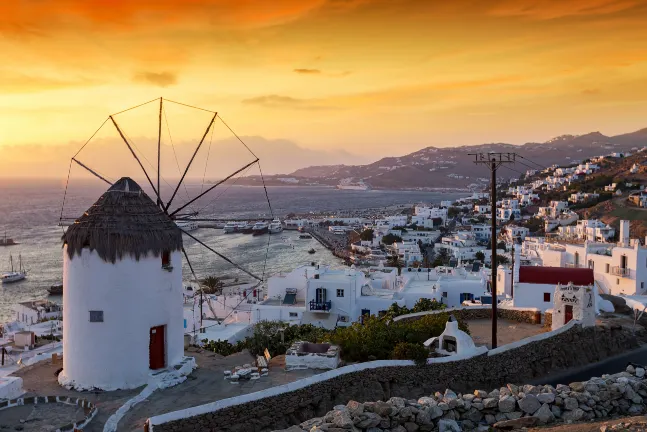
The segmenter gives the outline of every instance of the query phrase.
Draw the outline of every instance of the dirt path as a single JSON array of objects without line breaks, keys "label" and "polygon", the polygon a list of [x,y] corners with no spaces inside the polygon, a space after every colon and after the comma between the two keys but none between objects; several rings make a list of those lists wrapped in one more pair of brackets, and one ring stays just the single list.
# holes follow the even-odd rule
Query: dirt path
[{"label": "dirt path", "polygon": [[606,429],[609,432],[614,431],[623,432],[628,431],[632,432],[645,431],[647,430],[647,416],[638,416],[636,417],[627,417],[605,421],[586,423],[563,425],[549,427],[533,428],[527,429],[528,432],[600,432]]},{"label": "dirt path", "polygon": [[[522,323],[500,319],[498,319],[497,338],[498,346],[511,343],[522,339],[546,332],[546,329],[541,325]],[[491,346],[492,334],[492,324],[490,319],[483,319],[481,320],[471,320],[467,321],[472,338],[477,346],[484,345]]]}]

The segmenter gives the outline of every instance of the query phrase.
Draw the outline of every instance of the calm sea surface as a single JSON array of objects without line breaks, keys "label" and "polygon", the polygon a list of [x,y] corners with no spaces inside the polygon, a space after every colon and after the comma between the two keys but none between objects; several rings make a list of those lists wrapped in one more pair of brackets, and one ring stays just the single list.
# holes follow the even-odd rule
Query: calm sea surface
[{"label": "calm sea surface", "polygon": [[[62,259],[61,238],[64,228],[58,226],[63,200],[64,184],[50,181],[28,181],[0,180],[0,236],[5,232],[20,245],[0,248],[0,271],[8,271],[10,253],[17,267],[19,253],[28,272],[28,278],[22,282],[0,286],[0,323],[12,319],[11,306],[17,302],[46,298],[48,286],[62,282]],[[340,265],[340,261],[314,240],[299,240],[297,232],[285,231],[279,235],[254,236],[239,234],[224,235],[220,229],[202,228],[191,233],[208,245],[255,274],[262,276],[290,270],[294,267],[314,260],[323,264]],[[299,213],[353,209],[362,209],[420,202],[437,202],[443,199],[453,199],[466,194],[447,194],[424,192],[380,191],[344,191],[327,188],[269,187],[268,192],[274,214],[282,217],[291,212]],[[234,186],[216,189],[188,209],[200,212],[200,217],[233,218],[246,218],[250,220],[270,214],[266,197],[262,188]],[[244,274],[193,240],[185,237],[185,246],[198,277],[210,275],[247,280]],[[63,210],[63,217],[78,217],[106,190],[106,184],[78,183],[69,186]],[[200,193],[202,185],[188,185],[179,191],[174,203],[181,204]],[[183,273],[186,280],[190,278],[188,266],[184,263]],[[168,188],[162,195],[169,198],[172,191]],[[317,251],[313,256],[307,252],[311,247]],[[55,301],[61,301],[61,297],[51,297]]]}]

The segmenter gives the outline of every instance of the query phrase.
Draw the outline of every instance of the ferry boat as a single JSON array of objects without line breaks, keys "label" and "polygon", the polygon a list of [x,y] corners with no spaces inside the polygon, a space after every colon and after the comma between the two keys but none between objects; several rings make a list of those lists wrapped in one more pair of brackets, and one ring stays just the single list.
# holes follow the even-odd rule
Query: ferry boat
[{"label": "ferry boat", "polygon": [[13,262],[13,258],[10,254],[10,261],[11,271],[1,275],[2,284],[14,283],[26,279],[26,271],[22,267],[21,255],[19,255],[19,271],[14,271]]},{"label": "ferry boat", "polygon": [[267,222],[259,221],[254,225],[252,229],[253,233],[254,236],[261,235],[267,233],[269,228],[269,224]]},{"label": "ferry boat", "polygon": [[342,190],[360,190],[365,191],[370,190],[370,186],[366,184],[361,180],[357,182],[352,182],[352,179],[344,179],[337,185],[337,189]]},{"label": "ferry boat", "polygon": [[198,229],[199,227],[197,222],[195,221],[187,220],[183,220],[181,221],[177,221],[175,222],[178,227],[184,231],[194,231]]},{"label": "ferry boat", "polygon": [[314,248],[310,248],[312,249],[308,250],[309,255],[310,254],[314,254],[316,252]]},{"label": "ferry boat", "polygon": [[232,233],[236,232],[237,227],[237,223],[236,222],[232,222],[230,221],[225,224],[223,228],[224,233]]},{"label": "ferry boat", "polygon": [[253,222],[244,222],[238,225],[238,232],[242,232],[244,234],[250,234],[254,232],[254,226],[257,223]]},{"label": "ferry boat", "polygon": [[269,233],[272,234],[277,234],[282,232],[283,231],[283,227],[279,219],[278,218],[273,220],[270,224],[268,228]]},{"label": "ferry boat", "polygon": [[312,237],[311,235],[307,234],[301,234],[300,236],[299,234],[299,239],[311,239]]}]

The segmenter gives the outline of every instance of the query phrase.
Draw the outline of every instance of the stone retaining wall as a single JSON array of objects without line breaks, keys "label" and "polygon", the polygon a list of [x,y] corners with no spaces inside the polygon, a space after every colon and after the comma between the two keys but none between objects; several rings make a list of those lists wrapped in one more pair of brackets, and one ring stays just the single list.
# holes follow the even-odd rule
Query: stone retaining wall
[{"label": "stone retaining wall", "polygon": [[386,402],[363,402],[351,401],[344,405],[338,405],[324,416],[308,420],[300,424],[278,432],[342,431],[367,432],[387,430],[401,432],[416,431],[424,432],[438,430],[488,431],[492,426],[496,429],[517,429],[560,422],[587,421],[612,417],[643,414],[646,410],[647,386],[644,367],[629,365],[625,372],[591,379],[585,382],[575,382],[568,385],[559,384],[555,387],[548,385],[539,386],[527,385],[519,386],[512,384],[491,391],[477,390],[471,393],[459,394],[450,389],[417,399],[393,397]]},{"label": "stone retaining wall", "polygon": [[551,329],[552,327],[552,310],[547,310],[544,314],[544,327]]},{"label": "stone retaining wall", "polygon": [[599,361],[637,347],[639,342],[632,333],[619,327],[597,327],[583,328],[575,323],[548,337],[528,342],[520,341],[479,356],[467,359],[433,364],[421,367],[411,365],[369,368],[345,374],[321,381],[310,379],[313,384],[299,389],[299,381],[288,384],[285,391],[268,397],[251,395],[244,395],[246,402],[228,406],[227,400],[219,401],[223,407],[210,412],[202,412],[193,408],[175,417],[166,415],[167,422],[151,420],[149,428],[157,432],[178,432],[186,430],[216,430],[226,432],[264,432],[288,427],[312,418],[323,416],[335,406],[353,400],[360,402],[386,400],[392,397],[416,398],[449,388],[458,391],[470,391],[475,388],[496,388],[509,383],[525,383],[540,376]]},{"label": "stone retaining wall", "polygon": [[84,419],[78,422],[67,424],[57,428],[54,432],[65,432],[83,429],[98,412],[96,406],[86,399],[61,396],[38,396],[36,397],[27,397],[10,400],[0,401],[0,411],[4,409],[25,405],[32,405],[52,403],[60,403],[70,405],[74,405],[82,407],[85,415]]}]

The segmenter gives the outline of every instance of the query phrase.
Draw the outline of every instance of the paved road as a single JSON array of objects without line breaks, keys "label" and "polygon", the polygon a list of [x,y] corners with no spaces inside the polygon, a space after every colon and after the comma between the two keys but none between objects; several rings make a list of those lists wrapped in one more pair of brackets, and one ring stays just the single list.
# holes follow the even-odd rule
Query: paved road
[{"label": "paved road", "polygon": [[567,384],[572,382],[585,381],[592,377],[599,377],[604,374],[612,374],[624,371],[628,363],[632,362],[638,364],[647,365],[647,345],[635,350],[613,357],[607,359],[600,362],[569,370],[561,373],[548,375],[533,381],[532,384],[549,384],[555,386],[558,384]]}]

